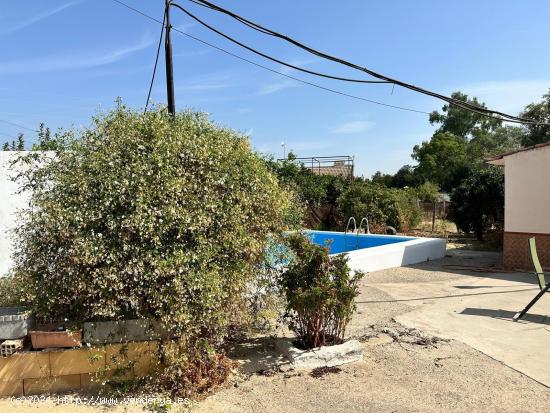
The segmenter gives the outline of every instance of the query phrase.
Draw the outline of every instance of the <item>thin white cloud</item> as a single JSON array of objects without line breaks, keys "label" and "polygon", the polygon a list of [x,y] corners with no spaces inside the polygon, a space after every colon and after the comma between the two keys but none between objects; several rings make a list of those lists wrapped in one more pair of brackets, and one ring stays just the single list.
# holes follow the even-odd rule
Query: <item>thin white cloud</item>
[{"label": "thin white cloud", "polygon": [[357,133],[364,132],[370,129],[374,126],[374,123],[370,121],[352,121],[341,124],[330,132],[336,134],[353,134]]},{"label": "thin white cloud", "polygon": [[472,97],[473,96],[477,97],[480,101],[485,102],[488,107],[492,109],[514,114],[521,112],[526,105],[530,103],[540,101],[542,95],[548,91],[550,87],[550,79],[542,79],[538,80],[521,80],[499,81],[491,81],[475,83],[456,88]]},{"label": "thin white cloud", "polygon": [[5,34],[12,33],[35,24],[56,14],[80,2],[80,0],[75,0],[77,1],[72,1],[59,6],[48,10],[30,17],[18,23],[14,26],[6,28],[0,31],[1,34]]},{"label": "thin white cloud", "polygon": [[80,69],[85,69],[103,66],[122,60],[135,53],[147,48],[153,44],[154,40],[146,33],[138,42],[122,48],[115,49],[108,51],[97,52],[93,54],[56,55],[33,59],[10,62],[4,62],[0,63],[0,73],[4,74],[17,73],[34,73]]},{"label": "thin white cloud", "polygon": [[272,94],[280,91],[285,89],[294,88],[299,86],[295,81],[288,80],[281,81],[261,86],[256,93],[257,96],[262,96]]}]

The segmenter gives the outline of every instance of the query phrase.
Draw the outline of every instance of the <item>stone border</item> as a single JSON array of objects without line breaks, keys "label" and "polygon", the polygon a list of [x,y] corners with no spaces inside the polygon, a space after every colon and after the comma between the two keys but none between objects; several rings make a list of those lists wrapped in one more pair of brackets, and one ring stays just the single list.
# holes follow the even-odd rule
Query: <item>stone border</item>
[{"label": "stone border", "polygon": [[275,348],[285,355],[295,369],[313,369],[323,367],[333,367],[362,360],[363,356],[363,349],[361,343],[357,340],[351,340],[339,345],[320,347],[309,350],[302,350],[295,347],[291,342],[295,339],[289,338],[277,338],[275,342]]}]

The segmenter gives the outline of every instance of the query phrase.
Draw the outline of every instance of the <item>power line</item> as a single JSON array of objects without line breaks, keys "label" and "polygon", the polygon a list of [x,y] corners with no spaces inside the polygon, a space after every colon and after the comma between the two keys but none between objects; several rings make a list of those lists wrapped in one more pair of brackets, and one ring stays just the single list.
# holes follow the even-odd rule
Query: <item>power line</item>
[{"label": "power line", "polygon": [[221,32],[200,19],[176,3],[172,3],[173,6],[178,8],[190,17],[217,34],[246,49],[260,56],[277,63],[291,68],[300,71],[317,76],[337,80],[356,83],[377,84],[386,84],[391,82],[380,80],[367,80],[348,78],[331,75],[305,69],[295,65],[288,63],[259,51]]},{"label": "power line", "polygon": [[0,119],[0,122],[16,127],[24,129],[30,131],[34,132],[38,132],[39,131],[13,122]]},{"label": "power line", "polygon": [[[176,7],[183,11],[203,25],[214,31],[227,39],[252,52],[277,63],[291,68],[300,71],[317,76],[337,80],[355,83],[376,84],[385,84],[392,83],[384,80],[368,80],[342,77],[318,72],[306,69],[300,67],[265,54],[242,43],[220,32],[199,19],[195,16],[191,14],[181,6],[175,3],[171,3],[171,5]],[[124,4],[118,0],[113,0],[120,4]],[[131,10],[137,11],[137,10],[128,6]],[[142,11],[138,13],[145,15]]]},{"label": "power line", "polygon": [[[337,57],[326,54],[301,43],[294,39],[258,24],[239,15],[205,0],[188,0],[194,3],[202,5],[211,9],[225,14],[233,18],[251,28],[264,34],[279,38],[288,42],[308,52],[317,56],[352,68],[367,73],[372,76],[414,91],[423,94],[442,100],[448,103],[469,111],[504,121],[515,123],[550,126],[550,123],[538,122],[534,120],[511,115],[479,106],[434,92],[387,76]],[[173,5],[185,11],[181,6],[173,3]],[[186,12],[191,18],[190,12]]]},{"label": "power line", "polygon": [[159,58],[160,50],[162,43],[164,31],[165,22],[166,18],[166,8],[163,16],[163,20],[161,26],[160,36],[157,48],[156,54],[153,71],[150,83],[146,102],[144,110],[144,114],[146,113],[149,103],[150,99],[155,78],[158,62]]},{"label": "power line", "polygon": [[[332,93],[346,97],[394,109],[429,115],[430,112],[420,110],[386,103],[358,96],[340,91],[311,82],[293,76],[276,70],[246,58],[194,36],[173,27],[172,29],[182,35],[211,48],[237,59],[257,67],[281,76],[309,86]],[[142,16],[162,25],[162,21],[139,10],[119,0],[113,0],[113,1]]]},{"label": "power line", "polygon": [[14,139],[18,139],[16,137],[10,134],[4,133],[5,132],[0,132],[0,136],[2,136],[6,138]]}]

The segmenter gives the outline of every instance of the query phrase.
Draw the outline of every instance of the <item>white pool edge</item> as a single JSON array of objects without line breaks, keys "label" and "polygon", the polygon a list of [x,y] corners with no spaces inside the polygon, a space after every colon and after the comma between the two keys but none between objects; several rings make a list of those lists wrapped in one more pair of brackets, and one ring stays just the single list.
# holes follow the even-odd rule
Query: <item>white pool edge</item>
[{"label": "white pool edge", "polygon": [[[410,238],[410,240],[401,242],[374,247],[355,250],[342,254],[347,254],[349,260],[348,263],[351,269],[357,271],[370,272],[428,261],[443,258],[446,254],[446,240],[437,238],[410,237],[402,236],[402,238]],[[376,234],[377,237],[395,237],[392,235],[382,235]],[[341,232],[329,231],[325,231],[337,234],[342,234]]]}]

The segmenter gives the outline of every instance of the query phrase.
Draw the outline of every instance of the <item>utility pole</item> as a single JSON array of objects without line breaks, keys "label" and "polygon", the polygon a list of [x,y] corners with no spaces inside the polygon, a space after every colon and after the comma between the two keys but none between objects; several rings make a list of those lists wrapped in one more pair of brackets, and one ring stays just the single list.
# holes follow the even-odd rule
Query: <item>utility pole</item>
[{"label": "utility pole", "polygon": [[166,78],[167,93],[168,109],[169,114],[173,116],[175,115],[175,98],[174,91],[173,72],[172,53],[172,49],[170,33],[171,28],[170,19],[170,6],[171,0],[165,0],[166,27],[165,38],[165,56]]}]

